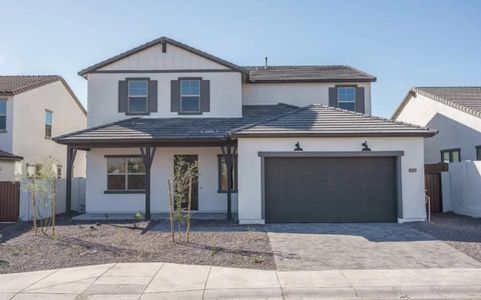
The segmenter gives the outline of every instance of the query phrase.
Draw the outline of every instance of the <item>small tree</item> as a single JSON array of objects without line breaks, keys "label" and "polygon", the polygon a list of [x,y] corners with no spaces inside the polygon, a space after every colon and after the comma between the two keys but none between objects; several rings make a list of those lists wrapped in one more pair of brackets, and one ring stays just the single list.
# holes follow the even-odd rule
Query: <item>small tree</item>
[{"label": "small tree", "polygon": [[[56,238],[56,222],[55,218],[56,214],[56,176],[56,164],[52,161],[48,161],[37,165],[35,171],[31,172],[27,169],[27,170],[22,177],[22,189],[29,193],[32,199],[32,218],[35,234],[38,234],[37,223],[39,223],[42,233],[49,237]],[[52,228],[51,236],[48,234],[47,230],[48,226]]]},{"label": "small tree", "polygon": [[[190,230],[192,198],[192,186],[198,175],[198,166],[197,162],[193,163],[186,162],[183,157],[176,157],[176,160],[174,164],[174,172],[172,181],[168,180],[169,196],[169,212],[171,226],[172,240],[175,241],[174,230],[174,223],[178,224],[179,241],[181,236],[181,226],[186,223],[186,241],[189,242],[190,234]],[[171,185],[173,185],[173,194],[172,189]]]}]

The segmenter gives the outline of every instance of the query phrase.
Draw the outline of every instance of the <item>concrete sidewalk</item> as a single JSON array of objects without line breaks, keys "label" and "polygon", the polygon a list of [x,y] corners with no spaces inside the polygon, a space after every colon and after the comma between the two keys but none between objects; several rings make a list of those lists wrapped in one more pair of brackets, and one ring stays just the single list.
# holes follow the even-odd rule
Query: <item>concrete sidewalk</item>
[{"label": "concrete sidewalk", "polygon": [[340,299],[410,299],[414,298],[455,299],[465,298],[474,299],[481,299],[481,269],[475,268],[453,269],[358,270],[314,271],[269,271],[161,263],[122,263],[90,266],[43,271],[0,275],[0,299],[190,299],[317,299],[321,298]]}]

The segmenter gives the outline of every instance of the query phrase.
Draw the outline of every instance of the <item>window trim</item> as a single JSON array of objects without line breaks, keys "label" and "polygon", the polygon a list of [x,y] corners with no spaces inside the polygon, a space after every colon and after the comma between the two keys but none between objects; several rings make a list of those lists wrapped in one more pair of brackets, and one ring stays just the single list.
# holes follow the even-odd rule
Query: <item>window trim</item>
[{"label": "window trim", "polygon": [[5,128],[0,128],[0,133],[5,133],[7,132],[7,128],[8,108],[8,98],[0,98],[0,102],[4,102],[5,104],[5,114],[1,114],[0,116],[4,116],[5,118]]},{"label": "window trim", "polygon": [[[440,151],[441,155],[441,162],[444,163],[443,154],[445,153],[449,153],[449,163],[454,163],[453,159],[452,152],[457,151],[458,151],[459,155],[459,162],[463,161],[462,160],[461,153],[461,148],[452,148],[450,149],[444,149]],[[456,162],[458,162],[457,160]]]},{"label": "window trim", "polygon": [[[475,145],[476,153],[476,159],[477,161],[481,161],[481,145],[477,145],[476,147]],[[478,151],[479,153],[479,158],[478,155]]]},{"label": "window trim", "polygon": [[[45,112],[44,117],[45,117],[44,124],[44,138],[50,140],[52,139],[53,133],[53,111],[48,109],[45,109]],[[46,121],[46,117],[49,112],[51,115],[51,124],[49,124],[50,126],[50,136],[47,136],[46,132],[47,126],[48,125]]]},{"label": "window trim", "polygon": [[[127,84],[127,102],[126,115],[148,115],[150,114],[149,107],[149,86],[150,78],[142,77],[138,77],[140,78],[126,78]],[[144,98],[144,96],[138,96],[140,95],[133,96],[131,97],[129,93],[129,83],[132,82],[136,82],[134,81],[141,82],[146,82],[146,96],[145,94],[146,102],[146,109],[145,111],[133,112],[130,111],[130,98]]]},{"label": "window trim", "polygon": [[[344,109],[339,106],[339,103],[353,103],[354,105],[354,110],[352,111],[356,112],[357,110],[357,85],[337,85],[335,86],[336,90],[336,94],[337,98],[336,99],[337,108]],[[354,89],[354,101],[340,101],[339,96],[340,95],[339,90],[341,88],[350,88]]]},{"label": "window trim", "polygon": [[[234,176],[233,174],[234,180],[233,184],[235,188],[230,191],[233,193],[238,193],[238,157],[235,153],[235,155],[233,155],[233,168]],[[217,193],[227,193],[227,190],[222,190],[221,185],[221,167],[222,161],[225,157],[221,154],[217,154],[218,160],[218,189]]]},{"label": "window trim", "polygon": [[[128,176],[129,174],[140,175],[146,175],[145,171],[142,173],[129,173],[128,170],[128,159],[131,158],[142,158],[142,155],[105,155],[106,161],[106,168],[107,166],[106,175],[106,189],[103,194],[143,194],[147,191],[144,189],[128,189]],[[110,159],[111,158],[121,158],[126,159],[125,164],[125,168],[126,172],[125,173],[117,174],[113,174],[109,173],[108,168],[108,159]],[[108,176],[110,175],[123,175],[125,178],[125,188],[123,189],[109,189],[108,184]]]},{"label": "window trim", "polygon": [[[179,110],[178,114],[181,115],[200,115],[203,113],[202,110],[202,105],[201,103],[202,99],[201,94],[202,96],[202,90],[201,92],[202,87],[202,83],[201,83],[203,79],[202,77],[180,77],[178,78],[179,82]],[[182,110],[182,97],[183,99],[182,90],[182,81],[197,81],[199,84],[199,92],[198,99],[199,97],[198,107],[198,111],[187,111],[187,112]],[[186,95],[186,97],[191,96],[191,97],[196,95]]]}]

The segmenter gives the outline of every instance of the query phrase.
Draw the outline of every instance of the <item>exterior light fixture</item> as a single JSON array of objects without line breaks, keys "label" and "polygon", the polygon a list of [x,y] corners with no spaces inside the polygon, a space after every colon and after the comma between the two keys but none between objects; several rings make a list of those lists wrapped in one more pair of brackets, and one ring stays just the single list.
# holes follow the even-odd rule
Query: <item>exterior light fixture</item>
[{"label": "exterior light fixture", "polygon": [[303,150],[300,146],[299,140],[295,145],[294,151],[303,151]]},{"label": "exterior light fixture", "polygon": [[371,150],[368,145],[367,141],[366,141],[362,143],[362,151],[371,151]]}]

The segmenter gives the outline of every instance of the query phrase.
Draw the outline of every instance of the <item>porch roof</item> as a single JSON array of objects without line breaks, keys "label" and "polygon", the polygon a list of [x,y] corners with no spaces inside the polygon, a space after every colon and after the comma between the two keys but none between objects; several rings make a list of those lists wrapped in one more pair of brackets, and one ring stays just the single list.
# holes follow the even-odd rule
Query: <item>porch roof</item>
[{"label": "porch roof", "polygon": [[23,160],[23,157],[16,155],[6,151],[0,149],[0,160],[7,160],[18,161]]},{"label": "porch roof", "polygon": [[161,143],[187,143],[191,144],[196,143],[223,143],[228,137],[231,132],[284,114],[298,108],[287,104],[278,104],[276,105],[261,105],[243,106],[243,117],[232,118],[228,117],[214,117],[216,118],[194,117],[156,118],[131,118],[71,133],[54,138],[56,142],[63,144],[84,146],[105,145],[109,144],[114,145],[126,145],[131,144],[137,146],[140,144]]}]

